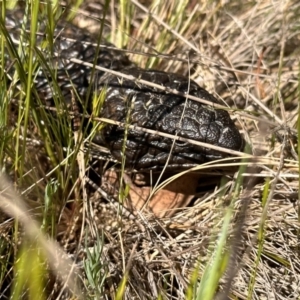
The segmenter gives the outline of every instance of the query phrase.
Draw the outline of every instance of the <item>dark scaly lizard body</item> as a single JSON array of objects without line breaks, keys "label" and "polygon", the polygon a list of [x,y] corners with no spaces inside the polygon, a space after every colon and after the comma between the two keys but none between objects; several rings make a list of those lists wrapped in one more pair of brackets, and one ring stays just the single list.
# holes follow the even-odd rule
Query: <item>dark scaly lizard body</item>
[{"label": "dark scaly lizard body", "polygon": [[[108,73],[100,81],[100,86],[106,86],[106,96],[101,115],[102,117],[125,123],[129,113],[130,124],[181,137],[207,143],[225,148],[239,151],[243,149],[244,142],[227,111],[215,108],[170,92],[126,79]],[[126,165],[131,168],[139,170],[148,169],[163,169],[169,157],[167,169],[185,169],[209,161],[228,156],[228,154],[178,140],[173,145],[173,140],[167,137],[148,133],[130,128],[126,137]],[[160,85],[170,90],[176,90],[182,93],[194,96],[219,104],[221,103],[204,89],[200,87],[193,81],[180,75],[153,70],[146,70],[136,68],[128,70],[124,69],[123,73]],[[114,157],[121,161],[124,136],[124,127],[108,124],[102,129],[100,139],[107,145]]]},{"label": "dark scaly lizard body", "polygon": [[[60,18],[55,27],[53,49],[50,45],[42,49],[47,66],[51,71],[49,73],[45,66],[39,67],[35,80],[35,88],[42,101],[47,104],[53,104],[53,100],[54,96],[63,97],[65,101],[69,103],[71,95],[70,90],[75,89],[77,94],[84,100],[90,83],[100,78],[104,75],[104,71],[95,70],[92,78],[92,68],[72,61],[72,58],[93,64],[96,56],[96,45],[97,41],[86,31]],[[96,65],[113,70],[119,70],[125,67],[135,66],[127,57],[112,44],[102,39],[100,49],[96,61]],[[7,12],[5,23],[6,28],[14,42],[19,43],[24,10],[19,8],[15,10]],[[45,35],[46,27],[45,23],[41,22],[39,28],[37,36],[37,48],[41,47],[43,41],[48,40]],[[27,30],[24,35],[25,47],[29,45],[29,26],[24,26]],[[55,95],[53,86],[56,81],[61,91],[61,95]],[[55,75],[55,80],[52,79]]]},{"label": "dark scaly lizard body", "polygon": [[[54,53],[45,52],[49,64],[50,74],[44,67],[38,69],[35,81],[35,88],[42,101],[47,104],[53,104],[53,98],[60,97],[60,101],[69,102],[71,95],[70,90],[75,88],[77,93],[83,101],[91,102],[91,99],[85,99],[88,87],[92,84],[92,91],[100,91],[104,86],[106,90],[106,96],[100,116],[106,118],[125,123],[129,112],[130,124],[226,148],[239,151],[243,149],[244,141],[227,112],[172,93],[155,88],[111,74],[97,70],[92,78],[92,68],[72,62],[72,57],[92,64],[96,55],[96,48],[92,43],[96,41],[85,31],[61,19],[55,30]],[[185,169],[209,161],[228,156],[227,154],[193,144],[177,141],[173,144],[173,140],[159,135],[146,133],[139,130],[129,129],[126,139],[126,166],[131,169],[141,170],[154,169],[162,169],[168,160],[168,170],[175,170]],[[104,41],[96,60],[96,65],[114,70],[161,85],[166,88],[208,100],[214,103],[220,103],[217,99],[193,81],[186,77],[171,73],[137,68],[125,55],[114,49],[112,44]],[[95,137],[94,142],[107,146],[113,157],[119,161],[122,161],[122,149],[124,141],[124,127],[107,124],[99,134]],[[23,11],[19,9],[6,14],[6,27],[13,39],[18,41],[20,34],[21,23]],[[56,95],[53,91],[53,82],[57,82],[62,95]],[[37,39],[39,46],[44,37],[42,33]],[[45,29],[45,25],[41,24],[39,30],[43,33]],[[88,103],[87,107],[91,113],[92,104]],[[55,73],[56,81],[52,78]]]}]

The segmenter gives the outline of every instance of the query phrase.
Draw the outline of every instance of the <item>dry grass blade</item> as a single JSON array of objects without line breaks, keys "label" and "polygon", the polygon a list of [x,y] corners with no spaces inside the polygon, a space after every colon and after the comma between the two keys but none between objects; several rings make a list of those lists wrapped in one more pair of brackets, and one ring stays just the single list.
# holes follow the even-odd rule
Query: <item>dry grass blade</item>
[{"label": "dry grass blade", "polygon": [[74,263],[66,257],[65,253],[57,244],[46,237],[41,230],[39,225],[32,218],[28,211],[28,208],[25,201],[16,193],[12,185],[5,176],[6,175],[0,174],[0,207],[3,212],[20,222],[25,233],[28,238],[33,241],[36,241],[38,246],[42,251],[47,259],[47,262],[50,264],[51,268],[55,273],[78,298],[81,298],[82,294],[76,282],[78,281],[77,276],[74,272]]}]

